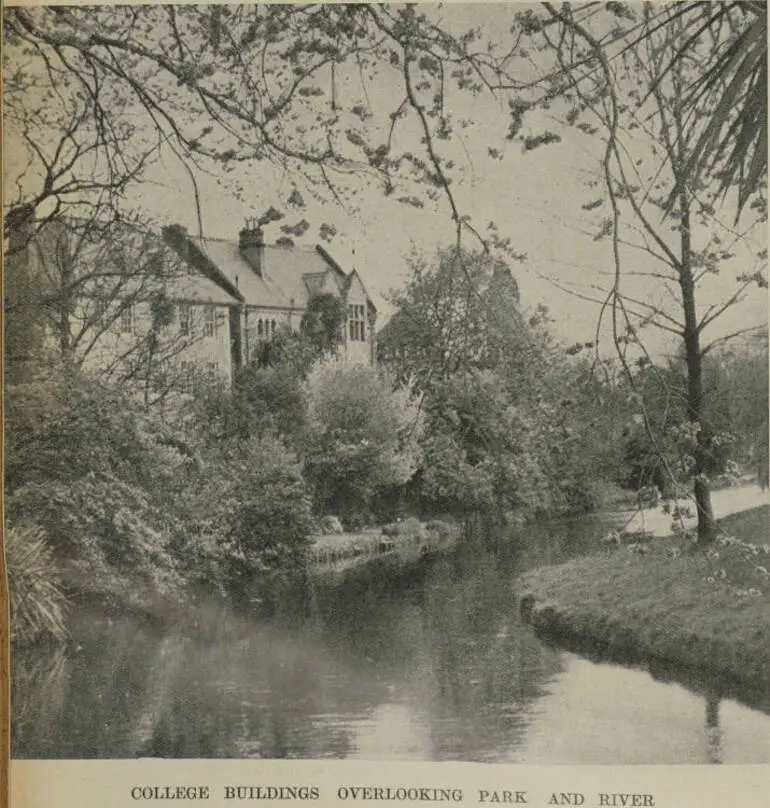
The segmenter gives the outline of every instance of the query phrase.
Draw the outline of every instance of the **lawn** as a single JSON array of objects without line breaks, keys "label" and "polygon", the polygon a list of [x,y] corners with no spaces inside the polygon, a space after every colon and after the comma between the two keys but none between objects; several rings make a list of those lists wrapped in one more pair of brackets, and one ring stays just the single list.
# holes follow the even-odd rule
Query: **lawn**
[{"label": "lawn", "polygon": [[742,690],[760,694],[760,701],[770,692],[770,548],[769,537],[770,508],[764,507],[728,517],[721,522],[722,534],[710,550],[682,552],[675,538],[653,539],[643,545],[619,546],[557,566],[537,569],[521,577],[516,586],[522,613],[537,631],[569,647],[591,651],[601,657],[641,663],[660,662],[730,681]]}]

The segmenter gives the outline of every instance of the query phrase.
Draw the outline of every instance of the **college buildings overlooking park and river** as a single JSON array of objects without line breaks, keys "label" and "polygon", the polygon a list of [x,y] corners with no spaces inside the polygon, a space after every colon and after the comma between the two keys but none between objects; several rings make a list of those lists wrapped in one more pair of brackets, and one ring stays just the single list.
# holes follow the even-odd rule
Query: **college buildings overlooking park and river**
[{"label": "college buildings overlooking park and river", "polygon": [[[338,358],[361,364],[374,364],[377,309],[356,270],[345,271],[321,245],[309,247],[282,242],[267,245],[260,225],[245,226],[235,239],[211,239],[191,235],[180,225],[165,226],[160,236],[132,224],[52,219],[38,225],[30,214],[26,227],[15,230],[14,243],[8,246],[6,303],[15,311],[11,326],[44,333],[44,343],[80,368],[95,370],[120,381],[151,387],[157,393],[172,390],[190,393],[203,378],[231,385],[235,371],[246,365],[264,363],[271,345],[282,332],[297,332],[310,302],[325,297],[337,301],[345,315],[339,322]],[[9,339],[8,345],[25,344],[23,340]],[[24,357],[8,356],[10,365]]]}]

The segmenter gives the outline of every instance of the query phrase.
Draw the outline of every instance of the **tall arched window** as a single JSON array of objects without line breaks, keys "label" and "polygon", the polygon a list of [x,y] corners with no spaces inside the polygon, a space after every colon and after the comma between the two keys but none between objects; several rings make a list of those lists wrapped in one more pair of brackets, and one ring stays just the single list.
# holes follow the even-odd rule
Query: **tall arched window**
[{"label": "tall arched window", "polygon": [[257,326],[257,334],[260,339],[263,335],[263,320],[259,318]]}]

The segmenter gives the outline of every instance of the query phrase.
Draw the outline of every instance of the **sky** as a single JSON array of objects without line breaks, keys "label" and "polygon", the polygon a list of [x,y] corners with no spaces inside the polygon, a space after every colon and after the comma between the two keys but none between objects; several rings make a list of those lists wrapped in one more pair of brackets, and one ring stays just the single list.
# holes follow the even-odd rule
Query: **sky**
[{"label": "sky", "polygon": [[[600,307],[584,298],[602,299],[613,274],[610,240],[594,241],[599,215],[582,209],[598,192],[588,184],[597,180],[602,145],[598,139],[535,115],[524,125],[534,132],[545,126],[561,133],[562,141],[527,152],[519,142],[505,142],[508,114],[505,103],[488,95],[478,99],[463,97],[450,109],[454,116],[474,120],[474,126],[458,132],[458,141],[443,148],[464,170],[453,187],[462,213],[468,213],[481,231],[494,219],[501,237],[509,237],[515,250],[527,257],[511,267],[520,287],[523,309],[533,309],[541,303],[549,307],[554,335],[566,344],[593,341]],[[332,223],[339,233],[326,247],[344,268],[356,268],[381,312],[381,324],[392,311],[387,295],[408,278],[408,254],[415,250],[429,255],[453,243],[454,231],[447,202],[441,197],[433,208],[417,209],[385,196],[368,178],[342,180],[356,191],[346,208],[329,199],[319,203],[300,185],[308,209],[300,214],[315,226],[298,242],[312,243],[320,221]],[[247,217],[258,215],[272,205],[282,210],[296,178],[263,161],[238,173],[237,182],[247,189],[242,200],[235,195],[231,179],[203,174],[197,176],[204,236],[235,239]],[[177,222],[195,233],[199,228],[193,190],[187,170],[169,153],[153,168],[150,180],[129,192],[129,203],[163,223]],[[736,251],[736,258],[701,289],[701,310],[729,296],[736,287],[735,275],[757,265],[752,253],[765,242],[765,233],[754,236]],[[450,27],[480,26],[485,34],[504,29],[512,11],[511,5],[451,4],[437,12]],[[767,322],[767,294],[753,289],[746,299],[714,324],[712,338],[740,328]],[[627,288],[637,297],[665,304],[670,300],[658,283],[637,276],[650,267],[635,254],[624,255],[624,270],[628,270]],[[394,103],[387,85],[369,87],[371,106]],[[654,353],[674,350],[670,336],[650,334],[647,338]],[[268,242],[281,235],[275,224],[265,232]],[[404,143],[417,140],[407,126],[401,135]],[[499,149],[500,159],[489,157],[489,146]]]}]

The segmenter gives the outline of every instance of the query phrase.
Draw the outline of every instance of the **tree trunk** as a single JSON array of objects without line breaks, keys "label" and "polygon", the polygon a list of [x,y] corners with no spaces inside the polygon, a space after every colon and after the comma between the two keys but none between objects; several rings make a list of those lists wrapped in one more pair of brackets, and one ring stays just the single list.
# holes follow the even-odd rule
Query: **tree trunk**
[{"label": "tree trunk", "polygon": [[688,420],[696,429],[696,443],[694,451],[694,495],[697,512],[697,544],[708,544],[714,540],[716,533],[707,473],[709,434],[703,423],[704,405],[702,374],[702,355],[700,347],[700,331],[697,319],[691,249],[690,220],[690,206],[685,187],[681,183],[679,196],[681,219],[681,225],[679,281],[681,290],[685,325],[683,336],[688,380],[687,391],[687,406]]},{"label": "tree trunk", "polygon": [[66,367],[71,367],[74,361],[72,339],[72,318],[76,304],[74,291],[75,277],[75,270],[71,261],[65,236],[60,234],[56,241],[53,260],[58,285],[56,305],[56,327],[60,357]]},{"label": "tree trunk", "polygon": [[721,764],[723,760],[722,737],[719,721],[719,707],[721,699],[721,693],[709,687],[705,695],[706,703],[706,739],[708,762],[712,764]]}]

